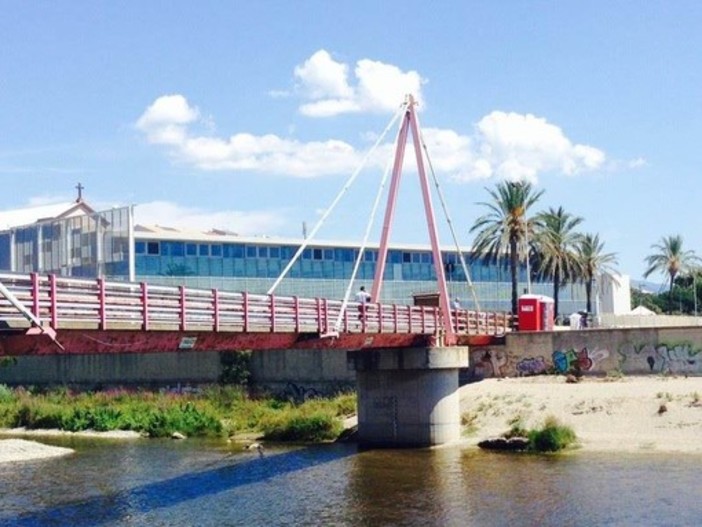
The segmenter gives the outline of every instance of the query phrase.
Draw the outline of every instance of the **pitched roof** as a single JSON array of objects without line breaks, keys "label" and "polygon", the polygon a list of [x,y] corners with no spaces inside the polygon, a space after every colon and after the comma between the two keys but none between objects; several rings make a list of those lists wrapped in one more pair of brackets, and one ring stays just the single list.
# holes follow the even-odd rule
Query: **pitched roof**
[{"label": "pitched roof", "polygon": [[4,211],[0,211],[0,230],[4,230],[35,223],[41,221],[52,220],[93,213],[94,211],[88,204],[83,201],[72,201],[40,206],[9,210]]},{"label": "pitched roof", "polygon": [[635,308],[631,310],[629,314],[636,315],[644,315],[646,316],[651,315],[655,315],[655,312],[654,312],[644,306],[640,305]]}]

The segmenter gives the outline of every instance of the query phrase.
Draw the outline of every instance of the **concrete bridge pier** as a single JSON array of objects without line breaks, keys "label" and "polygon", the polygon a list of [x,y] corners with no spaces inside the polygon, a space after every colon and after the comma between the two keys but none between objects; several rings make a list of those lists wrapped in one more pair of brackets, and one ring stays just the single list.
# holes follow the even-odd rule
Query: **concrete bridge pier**
[{"label": "concrete bridge pier", "polygon": [[458,369],[467,367],[469,359],[468,347],[444,347],[382,349],[349,352],[348,359],[357,372],[358,414],[358,434],[360,443],[367,446],[420,447],[439,445],[455,441],[460,438],[460,415],[458,385]]}]

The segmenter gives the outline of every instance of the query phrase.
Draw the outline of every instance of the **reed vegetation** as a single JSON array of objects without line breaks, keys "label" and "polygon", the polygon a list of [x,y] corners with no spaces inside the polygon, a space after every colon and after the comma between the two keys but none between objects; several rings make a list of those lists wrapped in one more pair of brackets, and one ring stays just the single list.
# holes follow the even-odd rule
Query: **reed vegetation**
[{"label": "reed vegetation", "polygon": [[77,392],[64,388],[45,390],[26,388],[10,388],[0,384],[0,428],[57,429],[70,431],[93,430],[97,431],[132,430],[153,437],[167,437],[176,432],[191,436],[230,436],[242,433],[261,433],[267,439],[290,441],[321,441],[335,439],[341,431],[341,419],[356,412],[356,394],[342,394],[332,398],[315,398],[299,404],[269,396],[251,399],[243,387],[220,385],[206,387],[194,393],[176,393],[164,391],[134,390],[117,389],[91,392]]}]

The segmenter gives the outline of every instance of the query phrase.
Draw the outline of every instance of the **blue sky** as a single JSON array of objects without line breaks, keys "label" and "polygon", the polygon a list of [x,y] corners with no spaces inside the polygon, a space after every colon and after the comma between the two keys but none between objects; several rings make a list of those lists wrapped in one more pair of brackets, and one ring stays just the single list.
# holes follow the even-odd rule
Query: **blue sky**
[{"label": "blue sky", "polygon": [[[561,206],[584,219],[583,231],[600,233],[609,251],[618,253],[620,270],[640,279],[650,246],[666,234],[682,234],[687,247],[702,255],[702,234],[696,213],[702,197],[698,182],[702,111],[702,3],[689,1],[495,2],[265,2],[0,2],[0,173],[5,191],[0,194],[1,210],[73,198],[78,180],[86,187],[85,198],[96,206],[135,203],[139,221],[194,228],[226,228],[240,233],[300,236],[302,221],[312,227],[390,120],[404,93],[411,90],[420,100],[420,122],[462,246],[470,246],[469,227],[483,211],[477,203],[487,199],[486,190],[502,178],[528,178],[546,191],[538,209]],[[394,128],[318,236],[324,239],[361,240],[395,132]],[[416,175],[411,162],[404,173],[392,239],[398,242],[428,242]],[[451,245],[445,227],[441,227],[442,243]]]}]

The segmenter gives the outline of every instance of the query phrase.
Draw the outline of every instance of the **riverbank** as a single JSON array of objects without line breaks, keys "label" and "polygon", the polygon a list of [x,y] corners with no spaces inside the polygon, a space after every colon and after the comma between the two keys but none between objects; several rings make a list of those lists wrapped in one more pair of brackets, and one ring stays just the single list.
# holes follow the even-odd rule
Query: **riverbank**
[{"label": "riverbank", "polygon": [[14,462],[42,459],[61,456],[68,455],[74,452],[72,449],[68,448],[46,445],[34,441],[30,441],[22,439],[0,439],[0,464]]},{"label": "riverbank", "polygon": [[541,427],[546,417],[553,416],[561,423],[571,427],[577,435],[579,447],[588,451],[633,452],[671,452],[702,453],[702,377],[687,378],[648,376],[613,378],[585,378],[578,383],[567,383],[564,376],[538,376],[523,378],[489,379],[463,386],[460,390],[462,416],[466,426],[464,438],[467,445],[475,445],[483,439],[500,436],[518,422],[527,428]]},{"label": "riverbank", "polygon": [[[31,440],[25,438],[33,438],[67,436],[87,437],[107,439],[118,439],[122,440],[137,439],[141,437],[139,433],[131,431],[115,431],[101,432],[89,431],[71,432],[55,429],[48,429],[30,430],[23,428],[15,428],[11,429],[0,429],[0,464],[13,462],[37,460],[68,455],[73,453],[74,449],[43,444],[33,439]],[[1,438],[3,435],[8,438]]]},{"label": "riverbank", "polygon": [[[499,436],[518,423],[527,428],[539,428],[550,415],[573,429],[577,436],[579,448],[588,451],[628,452],[663,452],[702,453],[702,377],[686,378],[651,376],[612,378],[585,378],[578,383],[567,383],[565,376],[538,376],[522,378],[489,379],[460,387],[461,411],[464,423],[463,445],[473,447],[481,440]],[[30,430],[22,428],[0,429],[0,435],[15,439],[0,439],[0,462],[36,459],[70,453],[70,449],[58,448],[27,440],[49,435],[69,435],[123,439],[134,439],[140,437],[139,432],[127,431],[96,432],[92,431],[70,432],[58,430]],[[354,425],[355,418],[348,418],[344,424],[346,428]]]}]

